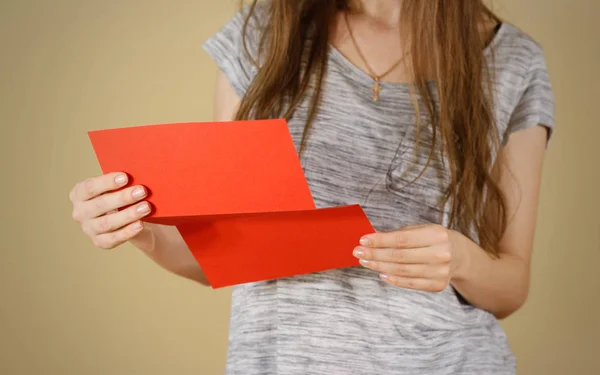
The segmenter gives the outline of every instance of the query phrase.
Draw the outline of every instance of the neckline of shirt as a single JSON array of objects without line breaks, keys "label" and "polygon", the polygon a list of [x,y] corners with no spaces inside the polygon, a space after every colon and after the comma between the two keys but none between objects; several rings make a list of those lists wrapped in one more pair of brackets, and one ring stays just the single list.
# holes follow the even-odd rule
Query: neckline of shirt
[{"label": "neckline of shirt", "polygon": [[[372,87],[373,81],[372,77],[353,63],[331,43],[329,43],[329,58],[337,62],[339,67],[356,79],[367,84],[369,89]],[[501,21],[494,36],[483,52],[487,56],[489,56],[507,31],[508,24]],[[406,82],[391,82],[381,81],[380,84],[382,88],[391,89],[397,89],[408,92],[410,89],[410,83]],[[429,80],[427,83],[435,86],[435,81]]]}]

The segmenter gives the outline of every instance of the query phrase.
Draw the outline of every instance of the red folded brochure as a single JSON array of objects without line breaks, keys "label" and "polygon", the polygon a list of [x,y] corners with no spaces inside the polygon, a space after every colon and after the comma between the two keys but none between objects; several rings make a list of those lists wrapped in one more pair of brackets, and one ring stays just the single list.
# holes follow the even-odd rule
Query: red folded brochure
[{"label": "red folded brochure", "polygon": [[213,288],[274,279],[358,265],[351,253],[361,236],[375,231],[359,205],[316,209],[285,120],[281,120],[162,124],[93,131],[88,133],[103,173],[124,172],[130,176],[130,183],[144,185],[149,191],[148,201],[153,205],[153,211],[144,221],[176,226],[203,270]]}]

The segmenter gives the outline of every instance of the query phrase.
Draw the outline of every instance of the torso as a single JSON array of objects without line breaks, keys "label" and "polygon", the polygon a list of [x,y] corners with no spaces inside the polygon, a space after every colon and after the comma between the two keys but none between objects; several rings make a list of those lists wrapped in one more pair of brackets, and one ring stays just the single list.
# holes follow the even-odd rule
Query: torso
[{"label": "torso", "polygon": [[[491,314],[461,302],[451,287],[440,293],[419,292],[394,287],[380,281],[375,272],[359,267],[355,267],[237,286],[233,292],[228,365],[228,374],[484,374],[513,374],[515,362],[502,328]],[[449,214],[440,209],[442,193],[448,181],[448,174],[439,160],[435,159],[417,182],[410,183],[421,170],[427,159],[427,146],[431,133],[427,127],[422,128],[420,152],[415,157],[416,121],[407,83],[383,83],[380,102],[372,102],[372,79],[335,48],[330,51],[328,69],[320,110],[311,127],[301,161],[317,208],[360,203],[377,231],[393,230],[406,225],[424,223],[443,223]],[[503,24],[492,42],[496,55],[496,82],[498,89],[496,112],[499,133],[503,134],[519,96],[526,63],[520,64],[540,47],[510,24]],[[303,103],[289,122],[290,131],[298,150],[307,114],[307,103]]]}]

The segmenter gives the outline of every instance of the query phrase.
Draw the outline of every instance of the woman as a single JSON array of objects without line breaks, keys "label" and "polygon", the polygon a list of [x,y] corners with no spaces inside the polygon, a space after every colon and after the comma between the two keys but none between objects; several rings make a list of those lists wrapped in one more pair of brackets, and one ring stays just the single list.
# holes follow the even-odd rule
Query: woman
[{"label": "woman", "polygon": [[[324,207],[360,203],[378,232],[362,238],[353,252],[363,266],[237,286],[233,291],[228,368],[228,374],[507,374],[515,372],[515,361],[498,321],[522,307],[528,293],[531,255],[543,157],[553,126],[553,97],[541,47],[515,27],[499,21],[480,1],[405,0],[313,1],[270,0],[246,7],[204,45],[220,68],[215,97],[216,120],[286,117],[317,206]],[[76,185],[71,193],[74,217],[99,248],[112,248],[128,240],[170,272],[207,284],[205,278],[175,228],[140,223],[151,207],[144,202],[145,186],[127,186],[127,177],[120,172],[89,179]],[[305,255],[312,256],[309,243]],[[123,211],[114,210],[136,203]]]}]

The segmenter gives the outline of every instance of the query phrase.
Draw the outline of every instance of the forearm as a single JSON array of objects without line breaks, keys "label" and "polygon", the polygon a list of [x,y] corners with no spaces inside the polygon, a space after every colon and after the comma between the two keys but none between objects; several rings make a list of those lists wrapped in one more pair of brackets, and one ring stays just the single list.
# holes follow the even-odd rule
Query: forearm
[{"label": "forearm", "polygon": [[139,249],[161,267],[173,273],[204,285],[209,285],[206,277],[181,236],[175,227],[148,223],[144,223],[144,228],[141,233],[130,241],[133,245]]},{"label": "forearm", "polygon": [[[189,250],[183,239],[175,227],[148,223],[144,223],[144,230],[130,242],[137,247],[159,265],[169,271],[178,275],[195,281],[207,286],[209,285],[208,280]],[[214,121],[229,121],[234,119],[241,100],[236,93],[223,72],[219,71],[215,93]]]},{"label": "forearm", "polygon": [[490,312],[500,319],[507,317],[518,309],[525,303],[529,288],[529,266],[526,261],[514,255],[502,254],[497,258],[493,258],[474,242],[462,235],[457,233],[455,247],[460,260],[452,278],[451,283],[462,296],[474,306]]}]

